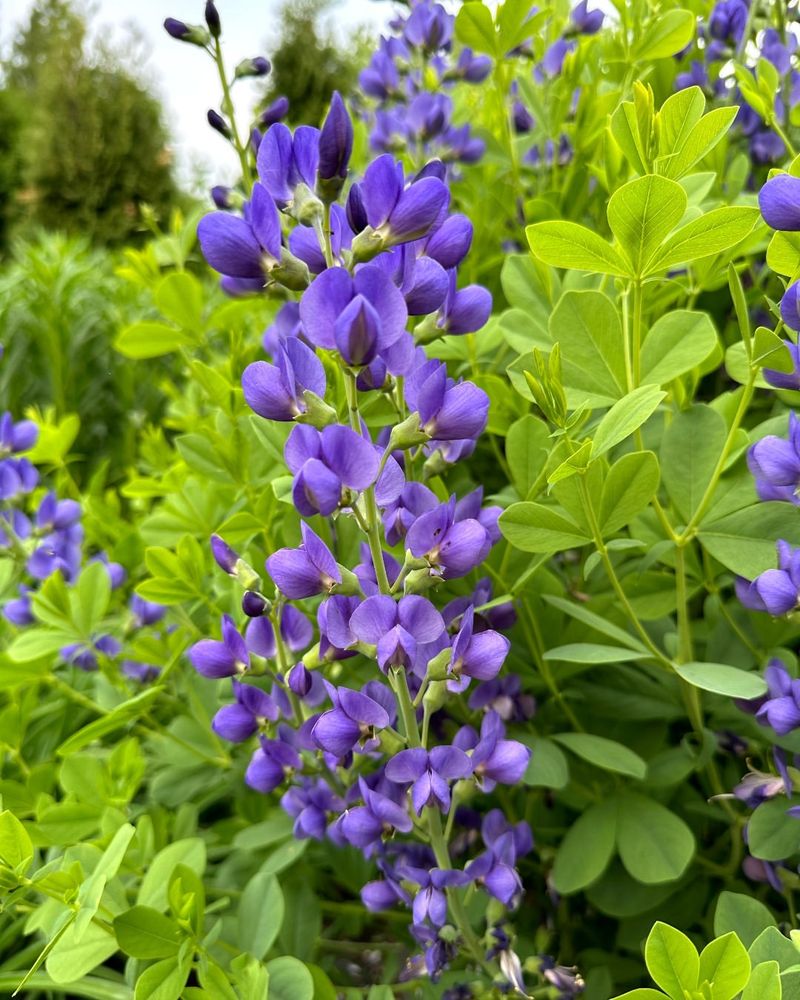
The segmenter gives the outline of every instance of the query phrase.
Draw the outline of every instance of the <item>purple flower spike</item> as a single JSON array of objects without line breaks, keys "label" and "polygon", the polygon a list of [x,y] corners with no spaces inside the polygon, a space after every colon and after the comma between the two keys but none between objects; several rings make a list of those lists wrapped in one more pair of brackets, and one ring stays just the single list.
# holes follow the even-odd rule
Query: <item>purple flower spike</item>
[{"label": "purple flower spike", "polygon": [[242,377],[242,386],[246,402],[254,412],[267,419],[290,422],[308,411],[303,392],[307,390],[320,397],[325,397],[326,379],[323,365],[314,352],[298,339],[288,339],[277,346],[275,364],[258,361],[247,366]]},{"label": "purple flower spike", "polygon": [[316,744],[322,749],[339,758],[344,757],[357,747],[364,752],[376,746],[375,733],[390,725],[390,718],[385,708],[363,693],[346,688],[331,689],[335,708],[320,715],[313,728],[312,736]]},{"label": "purple flower spike", "polygon": [[376,646],[378,666],[385,672],[391,667],[401,667],[414,671],[423,671],[430,657],[438,651],[431,648],[444,635],[444,622],[439,612],[426,598],[415,595],[405,596],[398,602],[386,595],[374,595],[366,599],[355,611],[350,619],[349,628],[359,641]]},{"label": "purple flower spike", "polygon": [[268,740],[262,737],[260,748],[255,751],[245,773],[245,781],[248,786],[264,794],[270,793],[295,771],[301,770],[302,762],[296,751],[290,746],[280,740]]},{"label": "purple flower spike", "polygon": [[293,499],[297,508],[303,516],[310,517],[317,513],[328,516],[340,505],[344,486],[361,493],[374,482],[378,472],[380,458],[372,444],[347,427],[339,425],[326,426],[321,433],[306,425],[297,425],[289,435],[284,452],[288,467],[295,475]]},{"label": "purple flower spike", "polygon": [[234,743],[243,742],[253,735],[267,721],[277,721],[279,714],[278,707],[268,694],[255,686],[233,681],[233,687],[236,703],[219,708],[212,721],[212,728],[220,737]]},{"label": "purple flower spike", "polygon": [[418,816],[426,805],[435,806],[445,813],[449,810],[451,799],[448,781],[470,777],[472,770],[471,761],[464,752],[455,746],[437,746],[429,752],[422,748],[413,748],[402,751],[388,761],[385,772],[388,779],[398,784],[411,784],[411,795],[414,808]]},{"label": "purple flower spike", "polygon": [[292,600],[310,597],[331,589],[342,582],[342,577],[333,555],[323,542],[304,521],[301,525],[303,541],[298,549],[282,548],[267,559],[266,568],[279,590],[287,597]]},{"label": "purple flower spike", "polygon": [[780,174],[767,181],[761,189],[758,196],[759,204],[763,218],[772,229],[780,231],[800,231],[800,178],[787,174]]},{"label": "purple flower spike", "polygon": [[222,641],[208,639],[202,640],[190,647],[188,657],[194,668],[203,676],[214,679],[231,676],[247,671],[250,664],[248,649],[231,618],[224,614],[221,625]]}]

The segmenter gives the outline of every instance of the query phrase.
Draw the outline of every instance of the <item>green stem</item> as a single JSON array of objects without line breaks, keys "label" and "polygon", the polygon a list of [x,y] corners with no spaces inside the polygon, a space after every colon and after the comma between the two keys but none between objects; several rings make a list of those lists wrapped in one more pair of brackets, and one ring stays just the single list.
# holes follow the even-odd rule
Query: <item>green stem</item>
[{"label": "green stem", "polygon": [[632,285],[633,299],[633,324],[631,340],[632,358],[631,364],[633,384],[633,388],[639,387],[641,377],[641,344],[642,338],[641,334],[642,314],[642,286],[641,279],[636,279]]},{"label": "green stem", "polygon": [[253,185],[253,177],[246,145],[242,143],[235,117],[235,111],[224,63],[224,59],[221,44],[219,38],[214,38],[213,56],[216,64],[223,93],[222,109],[228,115],[234,147],[238,156],[242,172],[242,180],[246,195],[249,195]]},{"label": "green stem", "polygon": [[[56,983],[45,973],[36,973],[25,982],[26,990],[60,994],[72,998],[85,998],[85,1000],[133,1000],[133,991],[123,983],[115,983],[101,978],[85,977],[77,983],[62,984]],[[0,994],[14,994],[19,983],[22,972],[0,972]]]}]

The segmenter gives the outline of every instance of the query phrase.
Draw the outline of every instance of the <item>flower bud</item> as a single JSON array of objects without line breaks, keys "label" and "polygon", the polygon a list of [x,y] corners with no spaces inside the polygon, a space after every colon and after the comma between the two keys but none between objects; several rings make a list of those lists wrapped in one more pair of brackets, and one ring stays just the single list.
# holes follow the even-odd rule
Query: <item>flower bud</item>
[{"label": "flower bud", "polygon": [[243,60],[236,66],[234,73],[235,78],[260,77],[268,75],[271,70],[271,64],[268,59],[262,56],[255,57]]},{"label": "flower bud", "polygon": [[270,602],[258,592],[247,590],[242,597],[242,609],[244,614],[248,617],[253,618],[257,618],[267,613],[270,609]]},{"label": "flower bud", "polygon": [[301,698],[306,696],[310,690],[312,685],[312,676],[302,661],[296,664],[289,672],[287,678],[287,682],[290,689],[294,694]]},{"label": "flower bud", "polygon": [[214,38],[219,38],[221,34],[221,23],[218,11],[212,0],[207,0],[205,8],[205,19],[211,34]]},{"label": "flower bud", "polygon": [[271,125],[277,123],[285,117],[289,109],[289,99],[284,96],[280,96],[275,100],[259,115],[259,122],[263,127],[267,128]]},{"label": "flower bud", "polygon": [[353,129],[352,122],[340,94],[336,90],[332,97],[330,108],[322,127],[319,139],[319,164],[317,174],[317,191],[322,200],[328,203],[335,201],[344,185],[353,145]]},{"label": "flower bud", "polygon": [[224,118],[219,113],[212,109],[207,112],[207,119],[210,126],[226,138],[231,139],[231,130]]},{"label": "flower bud", "polygon": [[164,28],[171,37],[184,42],[202,47],[208,45],[210,38],[208,31],[204,27],[197,25],[191,25],[177,19],[169,17],[164,22]]},{"label": "flower bud", "polygon": [[211,188],[210,194],[215,206],[221,210],[228,210],[232,208],[232,203],[230,199],[231,191],[229,187],[222,185],[216,185]]},{"label": "flower bud", "polygon": [[239,559],[238,553],[230,546],[217,534],[212,534],[210,541],[212,554],[219,567],[229,575],[234,576],[236,571],[236,566]]}]

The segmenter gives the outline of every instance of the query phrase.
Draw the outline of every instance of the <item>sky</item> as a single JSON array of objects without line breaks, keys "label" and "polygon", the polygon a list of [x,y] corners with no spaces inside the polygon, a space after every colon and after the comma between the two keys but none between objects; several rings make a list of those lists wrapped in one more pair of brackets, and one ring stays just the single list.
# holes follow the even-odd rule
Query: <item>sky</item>
[{"label": "sky", "polygon": [[[206,125],[206,110],[219,106],[219,83],[213,62],[198,48],[171,39],[162,28],[163,19],[169,15],[188,22],[203,23],[204,0],[77,0],[83,6],[97,11],[93,21],[97,33],[128,48],[142,78],[164,105],[179,176],[185,183],[193,182],[204,169],[209,182],[224,183],[236,178],[235,155],[225,141]],[[216,0],[222,21],[226,54],[231,69],[240,59],[260,54],[268,56],[276,38],[277,17],[282,0]],[[334,32],[344,38],[361,25],[369,26],[377,36],[393,10],[390,3],[371,0],[335,0],[327,17]],[[0,46],[4,51],[17,30],[25,21],[34,0],[0,0]],[[251,81],[238,82],[235,94],[249,112],[256,91]],[[131,48],[128,29],[132,25],[140,42]]]}]

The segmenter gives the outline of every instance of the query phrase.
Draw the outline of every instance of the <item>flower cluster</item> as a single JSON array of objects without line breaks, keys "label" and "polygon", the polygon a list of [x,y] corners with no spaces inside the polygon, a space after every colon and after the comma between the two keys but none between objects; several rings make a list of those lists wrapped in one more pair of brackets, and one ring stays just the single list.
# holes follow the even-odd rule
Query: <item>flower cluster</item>
[{"label": "flower cluster", "polygon": [[[224,616],[219,639],[202,639],[188,651],[193,667],[206,678],[231,678],[234,701],[220,709],[212,723],[217,734],[235,743],[258,739],[244,780],[262,794],[283,788],[282,806],[294,819],[295,834],[355,846],[374,862],[379,877],[362,888],[363,902],[372,911],[399,904],[411,907],[413,935],[421,949],[419,968],[435,978],[461,948],[475,961],[485,962],[484,950],[463,910],[465,887],[480,888],[508,909],[516,907],[523,891],[516,863],[534,847],[530,828],[495,809],[481,814],[479,793],[521,781],[531,752],[507,734],[507,724],[532,715],[534,700],[521,694],[519,679],[501,672],[510,647],[504,632],[516,620],[512,604],[493,601],[488,580],[441,603],[436,595],[478,568],[499,538],[497,507],[484,506],[480,487],[460,498],[439,493],[425,480],[471,452],[487,421],[489,399],[475,384],[454,378],[424,347],[440,336],[480,330],[491,309],[490,293],[477,286],[458,288],[457,267],[469,250],[473,230],[466,217],[447,214],[450,197],[441,160],[431,161],[410,178],[389,153],[374,159],[360,180],[349,181],[352,123],[341,98],[335,94],[323,128],[271,126],[258,149],[258,179],[241,216],[217,211],[200,221],[199,236],[204,255],[230,288],[282,286],[303,293],[282,307],[264,338],[272,359],[255,361],[243,372],[242,385],[248,407],[265,419],[292,424],[283,455],[292,476],[291,499],[300,518],[300,543],[271,552],[265,565],[274,589],[265,595],[259,574],[217,535],[211,541],[218,566],[242,584],[245,628]],[[418,4],[405,27],[433,52],[448,40],[451,23],[434,5]],[[360,535],[359,555],[348,564],[339,520],[351,521]],[[367,412],[395,413],[390,426],[370,426]],[[346,405],[337,407],[336,386],[343,386]]]},{"label": "flower cluster", "polygon": [[[798,46],[798,38],[788,26],[779,31],[772,27],[752,32],[757,23],[754,17],[755,0],[719,0],[712,9],[707,21],[698,23],[697,43],[678,55],[681,60],[690,59],[687,69],[677,75],[675,83],[677,90],[697,85],[710,97],[740,104],[737,122],[748,142],[750,159],[755,166],[763,166],[782,161],[787,152],[781,129],[800,100],[800,73],[795,67],[795,56]],[[735,77],[726,72],[732,57],[742,64],[747,59],[755,67],[761,58],[773,65],[783,83],[775,97],[769,120],[744,101]],[[746,45],[752,36],[758,50],[750,53]],[[744,72],[756,74],[754,69]]]},{"label": "flower cluster", "polygon": [[472,53],[469,48],[462,48],[455,59],[452,52],[454,17],[436,0],[412,0],[409,15],[396,17],[391,23],[393,35],[380,38],[379,47],[359,77],[361,91],[377,102],[369,143],[374,151],[398,153],[406,150],[420,162],[434,154],[445,162],[473,163],[482,158],[485,148],[483,141],[473,136],[467,124],[456,126],[453,122],[453,104],[445,89],[457,82],[481,83],[491,71],[491,60],[486,56]]},{"label": "flower cluster", "polygon": [[[75,582],[86,560],[81,505],[73,499],[59,498],[53,491],[41,488],[39,469],[23,454],[33,449],[38,437],[38,427],[30,420],[15,421],[7,411],[0,418],[0,557],[11,559],[18,596],[6,601],[2,607],[2,616],[15,628],[24,628],[35,623],[32,604],[37,588],[54,574],[59,574],[68,585]],[[60,649],[62,662],[87,670],[97,670],[99,657],[118,657],[123,647],[113,635],[103,633],[93,636],[91,643],[70,643]],[[130,601],[129,633],[156,623],[164,616],[166,609],[133,595]],[[126,572],[122,565],[111,561],[103,551],[89,557],[88,562],[99,562],[106,568],[112,591],[121,588],[126,580]],[[154,667],[125,660],[122,664],[122,672],[132,679],[142,681],[152,679]]]}]

